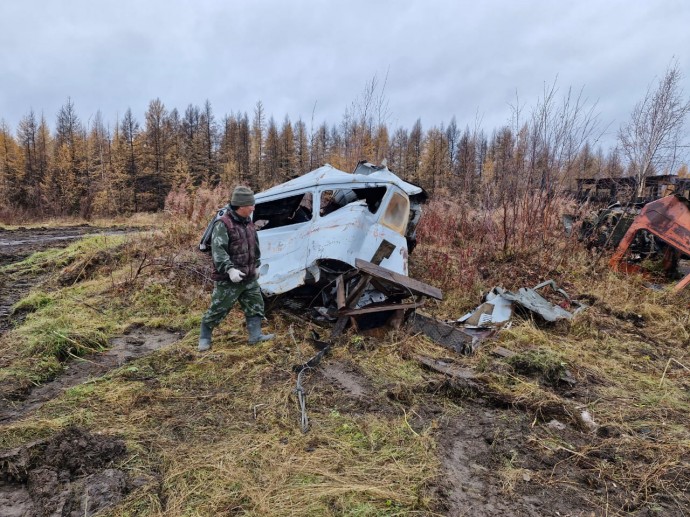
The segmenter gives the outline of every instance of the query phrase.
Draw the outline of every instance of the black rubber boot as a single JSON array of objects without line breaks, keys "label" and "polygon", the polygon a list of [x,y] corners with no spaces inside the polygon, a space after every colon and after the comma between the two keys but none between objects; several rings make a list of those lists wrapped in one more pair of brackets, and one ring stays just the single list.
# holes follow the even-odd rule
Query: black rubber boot
[{"label": "black rubber boot", "polygon": [[247,327],[249,338],[248,340],[249,344],[254,344],[269,340],[274,338],[276,336],[273,334],[262,334],[261,327],[261,322],[262,318],[258,316],[248,317],[246,319]]},{"label": "black rubber boot", "polygon": [[198,346],[198,351],[202,352],[210,350],[212,345],[212,329],[205,324],[202,319],[200,332],[200,336]]}]

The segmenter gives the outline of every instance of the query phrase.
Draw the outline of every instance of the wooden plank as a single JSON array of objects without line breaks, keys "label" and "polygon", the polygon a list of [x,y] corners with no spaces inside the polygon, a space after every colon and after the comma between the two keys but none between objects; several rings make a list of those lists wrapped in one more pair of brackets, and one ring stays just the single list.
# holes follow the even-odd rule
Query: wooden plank
[{"label": "wooden plank", "polygon": [[424,301],[421,302],[395,303],[377,304],[371,304],[359,309],[348,309],[340,310],[337,314],[344,316],[352,316],[370,313],[392,310],[416,308],[424,306]]},{"label": "wooden plank", "polygon": [[349,321],[349,316],[343,316],[338,319],[333,327],[331,334],[331,338],[335,338],[342,334],[347,325]]},{"label": "wooden plank", "polygon": [[370,262],[365,261],[361,259],[356,259],[355,265],[360,271],[380,280],[390,282],[401,286],[415,294],[426,296],[441,300],[443,296],[441,290],[428,284],[422,282],[394,272]]},{"label": "wooden plank", "polygon": [[342,274],[336,278],[336,294],[337,308],[340,309],[344,308],[346,303],[345,294],[345,284]]},{"label": "wooden plank", "polygon": [[497,346],[490,352],[494,355],[504,358],[508,358],[512,357],[516,355],[516,352],[513,351],[500,346]]},{"label": "wooden plank", "polygon": [[346,303],[345,305],[349,308],[353,308],[357,303],[361,297],[362,294],[368,285],[371,278],[369,274],[362,274],[359,281],[352,290],[347,297]]},{"label": "wooden plank", "polygon": [[569,421],[584,430],[591,431],[591,421],[584,421],[581,408],[576,407],[572,402],[564,400],[558,397],[547,400],[541,399],[534,400],[507,392],[496,391],[491,385],[488,378],[470,369],[455,365],[426,356],[412,353],[411,358],[427,368],[445,375],[449,386],[453,389],[459,391],[459,395],[463,397],[478,395],[489,400],[492,404],[509,407],[523,408],[535,413],[542,421],[547,421],[552,418],[558,418],[565,422]]},{"label": "wooden plank", "polygon": [[416,354],[412,354],[413,359],[429,368],[454,378],[466,380],[472,380],[476,378],[474,370],[467,368],[461,367],[426,356]]}]

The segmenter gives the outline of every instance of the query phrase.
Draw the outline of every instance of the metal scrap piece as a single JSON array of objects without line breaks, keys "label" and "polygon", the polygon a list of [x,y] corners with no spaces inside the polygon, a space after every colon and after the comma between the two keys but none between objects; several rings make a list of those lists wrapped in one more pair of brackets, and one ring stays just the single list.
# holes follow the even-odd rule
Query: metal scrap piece
[{"label": "metal scrap piece", "polygon": [[[559,288],[553,280],[547,280],[532,288],[521,288],[515,293],[506,290],[498,286],[493,288],[486,296],[486,301],[473,311],[458,319],[455,323],[463,323],[467,328],[477,327],[481,328],[494,326],[506,323],[511,319],[515,308],[522,308],[538,315],[548,322],[554,322],[563,319],[570,320],[576,314],[585,307],[585,305],[572,300],[564,290]],[[571,312],[558,305],[552,303],[539,294],[537,290],[541,289],[549,285],[554,291],[560,295],[571,305],[575,305],[576,309]]]}]

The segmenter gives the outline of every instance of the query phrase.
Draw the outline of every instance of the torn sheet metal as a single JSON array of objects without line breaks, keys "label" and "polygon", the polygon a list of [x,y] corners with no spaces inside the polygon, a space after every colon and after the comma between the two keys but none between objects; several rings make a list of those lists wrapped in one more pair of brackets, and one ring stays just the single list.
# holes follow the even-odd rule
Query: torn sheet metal
[{"label": "torn sheet metal", "polygon": [[[639,215],[635,218],[622,239],[616,251],[609,262],[610,267],[615,270],[627,269],[624,259],[627,252],[633,248],[636,238],[645,231],[659,238],[666,245],[665,260],[670,270],[674,261],[674,254],[676,259],[681,255],[690,256],[690,201],[681,195],[671,195],[646,204],[642,209]],[[686,274],[679,283],[673,289],[678,292],[690,283],[690,274]]]},{"label": "torn sheet metal", "polygon": [[[569,320],[585,306],[570,299],[566,292],[558,287],[552,279],[539,284],[533,288],[520,288],[516,294],[499,287],[495,287],[487,294],[485,302],[474,310],[456,321],[469,327],[490,327],[504,324],[510,320],[516,307],[525,309],[539,316],[546,321],[553,322],[564,319]],[[565,299],[567,304],[575,306],[575,310],[571,312],[559,305],[551,303],[536,291],[549,285],[553,290]]]},{"label": "torn sheet metal", "polygon": [[473,311],[467,314],[458,320],[458,323],[463,323],[468,326],[477,327],[485,327],[505,323],[511,319],[513,311],[513,302],[501,296],[496,290],[501,288],[495,288],[486,295],[486,301]]}]

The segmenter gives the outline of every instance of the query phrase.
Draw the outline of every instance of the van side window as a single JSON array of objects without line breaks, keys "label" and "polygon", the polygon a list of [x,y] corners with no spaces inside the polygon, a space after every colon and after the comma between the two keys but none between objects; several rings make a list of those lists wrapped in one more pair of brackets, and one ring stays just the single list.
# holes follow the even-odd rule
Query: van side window
[{"label": "van side window", "polygon": [[364,201],[368,209],[372,213],[376,213],[386,192],[386,187],[374,187],[370,188],[361,188],[351,189],[345,188],[323,191],[320,196],[320,216],[325,216],[351,203],[359,201]]},{"label": "van side window", "polygon": [[312,219],[312,212],[313,194],[310,192],[305,193],[276,200],[256,204],[253,216],[254,223],[258,231],[259,230],[282,227],[309,221]]}]

